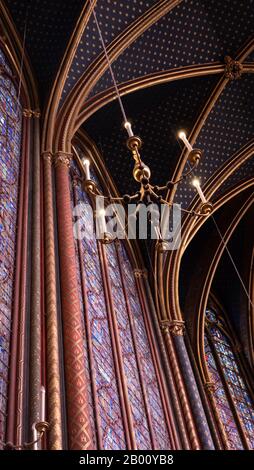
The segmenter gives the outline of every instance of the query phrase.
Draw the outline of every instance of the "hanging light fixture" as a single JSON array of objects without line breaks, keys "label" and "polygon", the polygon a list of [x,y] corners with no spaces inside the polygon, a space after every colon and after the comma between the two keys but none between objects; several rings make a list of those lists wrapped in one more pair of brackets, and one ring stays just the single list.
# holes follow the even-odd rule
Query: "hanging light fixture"
[{"label": "hanging light fixture", "polygon": [[[93,14],[108,66],[110,72],[124,120],[124,127],[128,135],[127,142],[127,147],[131,153],[134,161],[133,177],[140,185],[139,191],[131,195],[127,194],[121,197],[115,198],[102,195],[95,182],[91,179],[90,174],[89,162],[86,158],[82,159],[84,173],[85,175],[84,188],[91,197],[102,196],[108,203],[122,202],[127,204],[136,201],[137,207],[136,213],[138,213],[138,206],[142,203],[147,206],[154,203],[158,205],[165,204],[170,206],[174,205],[166,200],[166,193],[171,190],[191,175],[198,166],[203,153],[200,149],[192,147],[184,131],[180,131],[178,135],[187,149],[188,157],[189,170],[176,180],[170,180],[166,182],[164,186],[153,185],[151,181],[151,170],[142,160],[140,153],[142,145],[141,138],[133,133],[132,126],[127,118],[119,91],[102,34],[97,18],[95,10],[93,8]],[[184,212],[200,217],[205,217],[212,213],[213,207],[211,203],[207,201],[200,185],[198,178],[194,177],[193,182],[201,201],[201,203],[197,211],[189,211],[185,209],[180,209]],[[109,233],[105,232],[105,236],[100,239],[104,243],[109,243],[113,240]],[[157,238],[161,243],[165,242],[162,238],[160,230],[156,227]],[[106,216],[101,213],[100,217]],[[93,7],[91,0],[90,1],[92,9]],[[105,227],[101,221],[101,226]]]}]

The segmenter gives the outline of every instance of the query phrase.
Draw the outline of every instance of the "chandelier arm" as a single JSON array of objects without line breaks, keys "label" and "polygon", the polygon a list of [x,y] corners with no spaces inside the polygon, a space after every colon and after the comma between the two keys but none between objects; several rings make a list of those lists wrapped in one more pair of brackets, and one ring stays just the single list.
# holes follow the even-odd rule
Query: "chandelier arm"
[{"label": "chandelier arm", "polygon": [[116,197],[104,196],[104,198],[114,202],[115,201],[122,201],[124,202],[126,197],[128,199],[128,203],[130,200],[138,199],[136,198],[140,197],[140,193],[139,192],[133,195],[125,195],[121,197]]},{"label": "chandelier arm", "polygon": [[197,167],[199,162],[197,161],[196,161],[187,172],[182,174],[182,175],[178,180],[172,181],[172,185],[175,185],[179,183],[183,180],[185,179],[193,173],[193,172]]},{"label": "chandelier arm", "polygon": [[[203,212],[199,212],[192,210],[191,211],[186,209],[180,208],[181,211],[192,215],[192,216],[196,216],[201,217],[199,216],[205,217],[208,215],[206,214],[201,213]],[[170,203],[164,199],[161,199],[161,201],[162,203],[167,205],[168,207],[172,207],[173,205],[173,203]]]},{"label": "chandelier arm", "polygon": [[189,175],[193,173],[193,172],[197,167],[199,162],[197,160],[186,173],[182,174],[182,176],[177,180],[173,180],[175,181],[170,180],[163,186],[151,186],[151,188],[155,190],[157,192],[162,192],[178,184],[184,179],[188,177]]}]

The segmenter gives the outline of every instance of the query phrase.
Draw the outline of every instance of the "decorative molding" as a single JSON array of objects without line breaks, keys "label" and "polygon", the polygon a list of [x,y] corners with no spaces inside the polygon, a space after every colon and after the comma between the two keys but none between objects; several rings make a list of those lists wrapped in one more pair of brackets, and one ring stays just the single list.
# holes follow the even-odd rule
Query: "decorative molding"
[{"label": "decorative molding", "polygon": [[55,167],[60,166],[58,165],[63,165],[69,168],[70,166],[71,161],[73,157],[73,155],[69,153],[59,151],[61,152],[57,152],[54,157],[54,163]]},{"label": "decorative molding", "polygon": [[233,80],[240,79],[242,75],[243,71],[243,66],[240,62],[233,59],[229,56],[227,56],[224,58],[225,66],[225,70],[224,74],[226,79]]}]

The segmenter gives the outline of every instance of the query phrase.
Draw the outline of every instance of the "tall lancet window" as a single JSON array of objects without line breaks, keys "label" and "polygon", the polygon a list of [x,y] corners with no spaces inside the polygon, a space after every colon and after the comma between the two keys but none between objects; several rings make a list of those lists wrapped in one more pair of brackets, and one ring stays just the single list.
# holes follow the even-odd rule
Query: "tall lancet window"
[{"label": "tall lancet window", "polygon": [[246,443],[250,448],[254,448],[254,411],[253,402],[247,386],[242,368],[233,345],[235,344],[223,316],[215,310],[207,309],[206,318],[205,352],[208,369],[211,377],[211,381],[215,384],[215,396],[221,420],[224,426],[228,440],[231,449],[242,449],[246,447]]},{"label": "tall lancet window", "polygon": [[7,408],[9,359],[10,353],[11,330],[14,288],[15,259],[16,245],[16,228],[18,207],[19,179],[21,158],[21,143],[22,115],[21,106],[19,102],[17,90],[13,82],[11,70],[5,57],[2,51],[0,51],[0,65],[1,69],[0,76],[0,440],[4,442],[5,436]]},{"label": "tall lancet window", "polygon": [[[80,289],[80,300],[84,323],[84,352],[87,374],[90,385],[90,398],[91,422],[94,428],[94,444],[97,449],[124,449],[128,448],[147,449],[171,449],[169,421],[169,410],[161,373],[161,367],[158,358],[147,310],[142,298],[142,294],[136,280],[131,262],[123,242],[118,241],[106,246],[97,241],[93,229],[90,239],[85,238],[76,241],[77,267]],[[93,220],[90,201],[79,180],[80,173],[77,164],[73,163],[71,170],[71,187],[73,206],[83,203],[83,220],[87,227]],[[93,171],[91,177],[98,182]]]}]

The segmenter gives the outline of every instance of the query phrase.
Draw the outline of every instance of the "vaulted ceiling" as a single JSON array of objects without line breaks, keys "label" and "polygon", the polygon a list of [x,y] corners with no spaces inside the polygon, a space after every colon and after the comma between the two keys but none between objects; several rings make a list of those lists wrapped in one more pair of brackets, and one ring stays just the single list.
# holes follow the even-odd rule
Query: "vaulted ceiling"
[{"label": "vaulted ceiling", "polygon": [[[133,129],[143,140],[142,156],[152,169],[153,180],[157,185],[183,170],[186,156],[177,137],[177,129],[184,128],[198,147],[204,150],[204,155],[197,172],[205,189],[210,192],[211,201],[215,202],[230,190],[254,176],[254,165],[252,157],[254,146],[254,0],[97,0],[96,5],[97,16],[112,62],[114,72],[122,94],[127,114],[133,124]],[[121,115],[115,96],[109,71],[98,72],[102,57],[102,50],[93,16],[83,15],[84,9],[89,6],[89,1],[73,0],[5,0],[14,21],[22,37],[27,22],[26,47],[38,81],[43,109],[46,104],[45,97],[49,92],[72,34],[83,20],[83,29],[78,41],[74,37],[72,45],[73,59],[65,72],[65,81],[59,106],[63,112],[66,104],[79,85],[83,86],[93,73],[92,84],[86,95],[82,97],[79,119],[83,129],[96,144],[120,192],[130,192],[137,189],[131,175],[133,163],[126,147]],[[178,187],[175,200],[187,208],[191,206],[195,193],[188,181]],[[224,60],[228,55],[244,64],[240,78],[231,80],[227,78]]]},{"label": "vaulted ceiling", "polygon": [[39,86],[42,99],[47,94],[59,67],[72,32],[74,29],[82,8],[84,4],[84,0],[4,0],[7,6],[18,31],[23,41],[25,28],[26,29],[25,42],[26,49],[33,67]]}]

